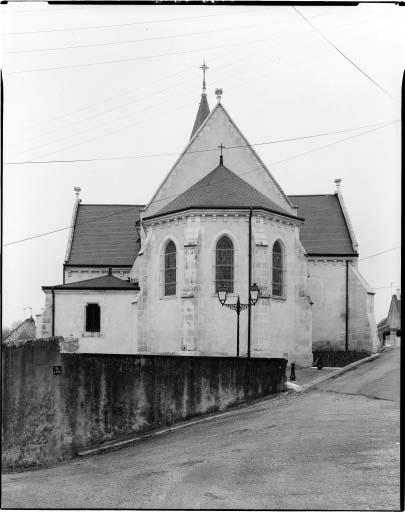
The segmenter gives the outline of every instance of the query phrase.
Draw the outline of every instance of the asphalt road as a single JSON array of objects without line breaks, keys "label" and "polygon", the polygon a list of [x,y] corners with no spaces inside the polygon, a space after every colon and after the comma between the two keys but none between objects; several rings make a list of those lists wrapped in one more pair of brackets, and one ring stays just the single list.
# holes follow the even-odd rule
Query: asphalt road
[{"label": "asphalt road", "polygon": [[386,510],[399,509],[399,349],[383,352],[380,358],[321,384],[311,391],[293,394],[281,399],[257,404],[217,419],[193,425],[155,438],[151,438],[121,450],[72,461],[52,468],[2,476],[2,508],[191,508],[210,509],[227,508],[278,509],[289,508],[314,510],[335,509],[371,509]]}]

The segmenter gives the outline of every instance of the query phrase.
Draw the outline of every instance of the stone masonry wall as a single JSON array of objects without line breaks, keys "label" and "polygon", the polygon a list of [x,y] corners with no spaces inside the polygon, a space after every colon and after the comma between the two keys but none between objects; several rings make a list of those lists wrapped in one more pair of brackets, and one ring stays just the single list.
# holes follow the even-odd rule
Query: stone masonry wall
[{"label": "stone masonry wall", "polygon": [[286,359],[253,359],[229,357],[194,357],[151,355],[124,355],[61,353],[64,343],[60,337],[2,345],[3,422],[2,441],[2,457],[3,469],[10,470],[52,464],[73,457],[76,452],[109,440],[142,432],[201,414],[225,409],[243,401],[285,390]]}]

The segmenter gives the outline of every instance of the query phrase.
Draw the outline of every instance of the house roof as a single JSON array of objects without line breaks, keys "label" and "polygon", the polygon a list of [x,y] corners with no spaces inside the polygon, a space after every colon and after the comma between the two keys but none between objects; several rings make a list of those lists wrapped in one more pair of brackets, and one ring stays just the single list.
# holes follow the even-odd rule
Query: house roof
[{"label": "house roof", "polygon": [[203,93],[200,102],[196,117],[191,134],[190,139],[191,139],[198,130],[210,113],[209,104],[208,105],[207,95]]},{"label": "house roof", "polygon": [[173,200],[165,206],[154,215],[144,218],[152,218],[167,214],[194,208],[202,209],[213,208],[224,209],[231,208],[246,209],[250,207],[262,208],[295,219],[297,218],[284,210],[255,188],[242,179],[223,165],[222,160],[219,165],[207,175]]},{"label": "house roof", "polygon": [[109,266],[132,265],[135,260],[140,248],[139,237],[134,225],[140,217],[140,210],[144,207],[139,205],[107,205],[93,204],[87,205],[79,204],[77,213],[69,257],[65,263],[75,265],[97,264]]},{"label": "house roof", "polygon": [[67,284],[58,285],[54,286],[43,286],[42,289],[45,290],[49,289],[54,290],[131,290],[136,291],[139,289],[138,285],[134,285],[128,281],[125,281],[109,274],[95,278],[80,281]]},{"label": "house roof", "polygon": [[298,207],[298,214],[305,219],[304,225],[300,229],[300,240],[306,251],[309,255],[313,254],[320,255],[358,255],[353,247],[349,231],[340,203],[336,194],[331,195],[294,195],[289,197],[293,204]]}]

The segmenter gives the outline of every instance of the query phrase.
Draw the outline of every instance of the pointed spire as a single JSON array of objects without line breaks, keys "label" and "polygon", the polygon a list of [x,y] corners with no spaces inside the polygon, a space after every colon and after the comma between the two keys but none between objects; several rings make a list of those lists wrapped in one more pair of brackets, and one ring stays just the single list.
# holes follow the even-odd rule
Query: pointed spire
[{"label": "pointed spire", "polygon": [[191,139],[200,127],[206,118],[210,113],[210,111],[207,99],[206,91],[206,87],[205,72],[209,69],[204,60],[203,65],[199,67],[203,72],[202,93],[200,102],[196,118],[193,127],[190,138]]}]

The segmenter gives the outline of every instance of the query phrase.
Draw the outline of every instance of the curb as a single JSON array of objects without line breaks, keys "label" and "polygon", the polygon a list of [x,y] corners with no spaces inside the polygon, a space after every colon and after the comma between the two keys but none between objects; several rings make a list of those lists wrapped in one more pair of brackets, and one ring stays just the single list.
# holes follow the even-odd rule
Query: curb
[{"label": "curb", "polygon": [[120,441],[113,442],[75,453],[78,457],[82,457],[114,451],[131,445],[142,440],[155,437],[184,428],[200,423],[209,421],[231,415],[234,415],[241,411],[244,411],[255,407],[261,404],[273,401],[279,400],[291,394],[289,391],[284,391],[273,397],[260,399],[256,400],[253,404],[249,403],[236,405],[234,409],[222,411],[210,416],[184,422],[174,426],[136,436]]},{"label": "curb", "polygon": [[306,391],[306,390],[310,389],[320,383],[325,381],[336,377],[359,366],[364,363],[371,361],[380,357],[380,352],[354,362],[330,373],[313,380],[308,383],[301,385],[302,389],[300,392]]}]

